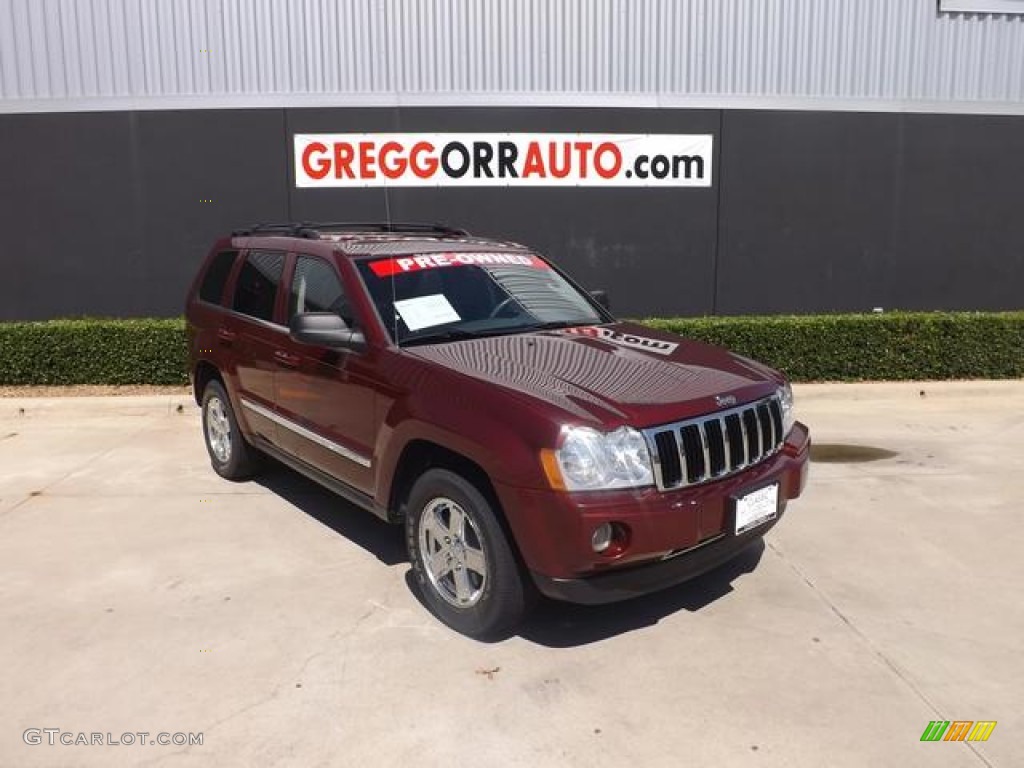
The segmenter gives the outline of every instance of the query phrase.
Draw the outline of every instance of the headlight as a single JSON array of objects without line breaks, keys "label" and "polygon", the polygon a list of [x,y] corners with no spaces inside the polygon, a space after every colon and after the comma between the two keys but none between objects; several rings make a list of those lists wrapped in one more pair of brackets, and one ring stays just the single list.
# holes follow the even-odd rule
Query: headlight
[{"label": "headlight", "polygon": [[791,386],[787,381],[778,391],[780,401],[783,425],[783,435],[787,436],[794,425],[795,421],[793,405],[793,395]]},{"label": "headlight", "polygon": [[613,489],[644,486],[653,484],[652,466],[646,442],[640,432],[629,427],[622,427],[610,433],[602,433],[586,427],[574,427],[566,430],[562,446],[554,454],[565,489],[572,491]]}]

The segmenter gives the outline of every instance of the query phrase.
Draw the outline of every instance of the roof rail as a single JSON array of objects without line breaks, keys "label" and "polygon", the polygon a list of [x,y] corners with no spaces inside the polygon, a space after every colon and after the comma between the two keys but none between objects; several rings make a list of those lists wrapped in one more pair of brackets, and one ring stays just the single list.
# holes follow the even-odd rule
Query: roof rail
[{"label": "roof rail", "polygon": [[237,237],[261,234],[279,234],[283,236],[300,237],[308,239],[320,239],[320,232],[345,230],[354,232],[367,231],[386,233],[417,233],[456,237],[465,236],[469,234],[466,230],[451,227],[438,223],[396,222],[312,222],[307,221],[287,223],[262,223],[232,231],[232,235]]},{"label": "roof rail", "polygon": [[286,237],[302,237],[308,239],[319,239],[319,233],[314,229],[303,223],[260,223],[231,231],[233,237],[241,237],[261,234],[270,235],[276,234]]}]

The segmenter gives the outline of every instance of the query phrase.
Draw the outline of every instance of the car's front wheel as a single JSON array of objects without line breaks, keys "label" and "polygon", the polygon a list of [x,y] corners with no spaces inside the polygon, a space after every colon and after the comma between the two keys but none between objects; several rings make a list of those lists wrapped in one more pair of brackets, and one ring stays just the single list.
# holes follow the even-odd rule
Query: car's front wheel
[{"label": "car's front wheel", "polygon": [[440,620],[460,633],[479,639],[499,639],[509,634],[524,617],[528,603],[529,589],[495,509],[477,487],[458,474],[444,469],[431,469],[423,474],[412,488],[407,506],[406,536],[411,565],[425,603]]},{"label": "car's front wheel", "polygon": [[258,468],[259,455],[256,449],[249,445],[240,430],[228,396],[223,386],[219,381],[213,380],[205,388],[202,401],[202,419],[205,442],[214,470],[225,479],[240,480],[250,478]]}]

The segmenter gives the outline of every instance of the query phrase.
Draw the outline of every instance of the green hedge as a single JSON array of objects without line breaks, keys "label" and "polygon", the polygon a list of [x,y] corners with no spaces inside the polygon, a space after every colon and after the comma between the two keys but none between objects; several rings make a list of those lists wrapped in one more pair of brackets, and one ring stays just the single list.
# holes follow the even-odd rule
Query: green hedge
[{"label": "green hedge", "polygon": [[[895,313],[856,315],[680,318],[642,320],[644,324],[723,346],[783,370],[796,381],[985,378],[1024,378],[1024,312],[1004,313]],[[0,384],[181,384],[187,382],[184,325],[180,319],[98,320],[91,319],[59,320],[37,323],[0,323]]]},{"label": "green hedge", "polygon": [[989,379],[1024,377],[1024,312],[990,313],[891,313],[844,315],[650,319],[642,321],[647,325],[727,347],[736,352],[776,367],[796,381],[915,380],[988,378]]},{"label": "green hedge", "polygon": [[147,384],[170,385],[187,383],[186,348],[183,319],[71,319],[32,323],[0,323],[0,384],[14,385],[123,384]]}]

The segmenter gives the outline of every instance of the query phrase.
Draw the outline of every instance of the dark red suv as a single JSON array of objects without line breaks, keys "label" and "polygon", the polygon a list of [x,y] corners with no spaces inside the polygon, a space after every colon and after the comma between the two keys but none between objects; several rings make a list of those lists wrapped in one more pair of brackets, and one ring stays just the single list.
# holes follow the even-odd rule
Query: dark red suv
[{"label": "dark red suv", "polygon": [[286,224],[243,229],[215,244],[189,291],[186,313],[191,375],[213,469],[228,479],[246,478],[267,454],[388,521],[404,523],[411,564],[427,605],[444,623],[472,637],[498,637],[513,631],[536,593],[581,603],[611,602],[673,585],[713,568],[764,535],[804,487],[810,441],[807,429],[793,420],[791,388],[778,372],[733,353],[612,318],[602,297],[582,290],[557,267],[526,247],[434,225],[364,224]]}]

